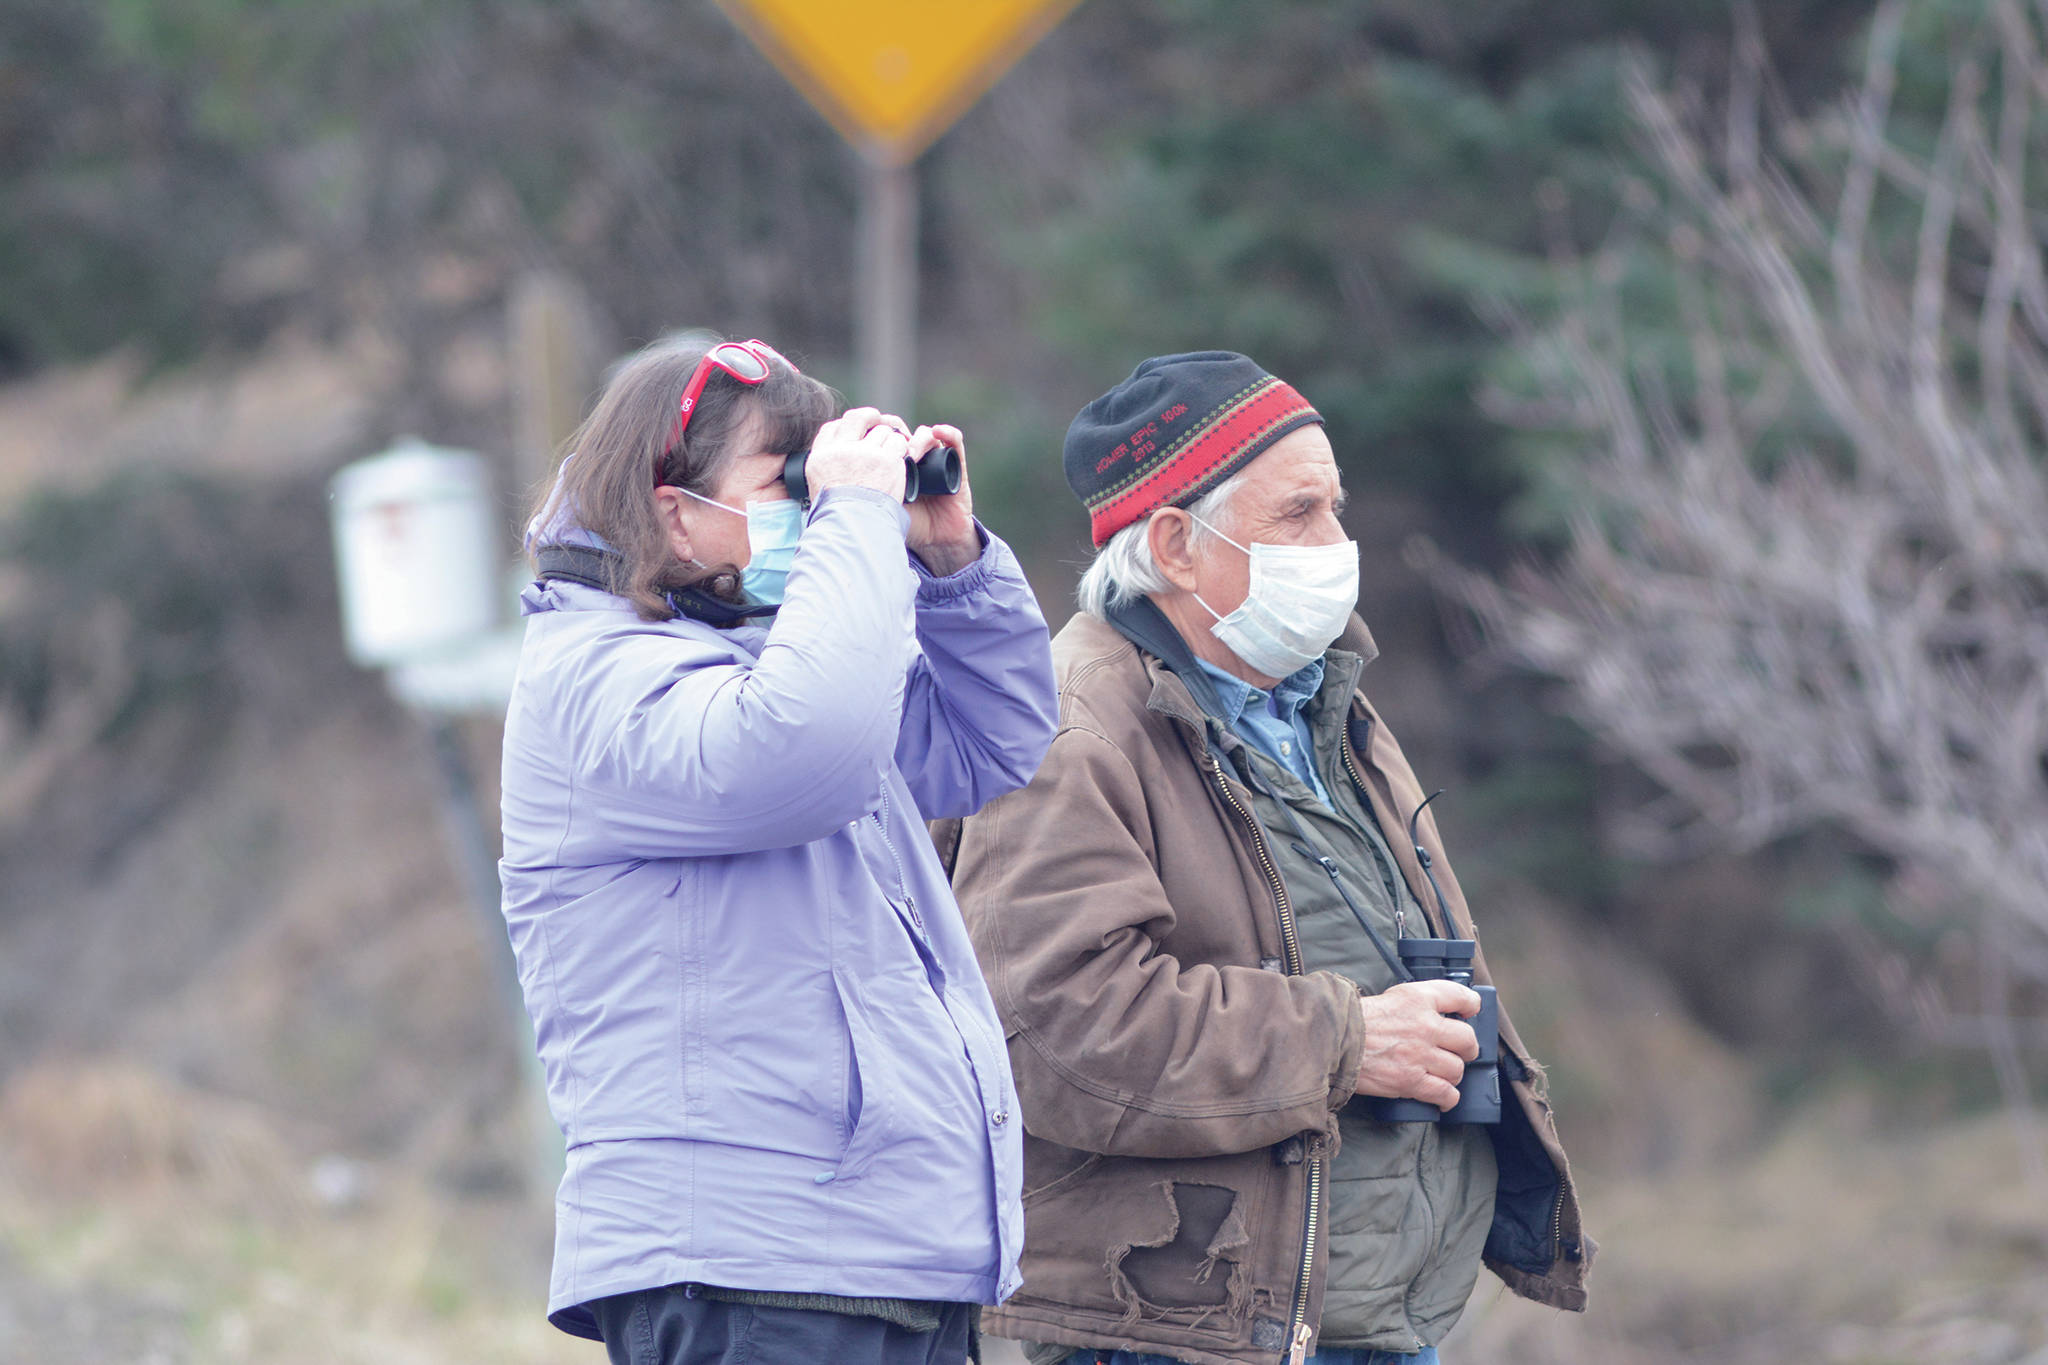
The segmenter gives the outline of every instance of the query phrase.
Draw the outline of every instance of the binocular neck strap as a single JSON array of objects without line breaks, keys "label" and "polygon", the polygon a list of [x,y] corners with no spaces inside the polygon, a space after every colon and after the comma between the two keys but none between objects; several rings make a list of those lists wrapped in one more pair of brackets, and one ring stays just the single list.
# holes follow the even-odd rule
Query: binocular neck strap
[{"label": "binocular neck strap", "polygon": [[542,581],[569,581],[608,592],[613,590],[612,570],[621,560],[616,553],[582,546],[562,545],[542,545],[534,551],[538,578]]},{"label": "binocular neck strap", "polygon": [[1317,863],[1323,870],[1368,937],[1376,951],[1393,973],[1397,983],[1416,980],[1413,974],[1371,922],[1363,907],[1356,901],[1346,886],[1335,860],[1314,849],[1312,838],[1300,816],[1286,799],[1271,791],[1247,765],[1245,772],[1247,783],[1279,807],[1292,825],[1297,836],[1294,847],[1297,852]]},{"label": "binocular neck strap", "polygon": [[[540,581],[568,581],[610,593],[615,592],[615,574],[622,561],[617,552],[573,545],[547,545],[535,549],[536,570]],[[667,591],[664,596],[676,614],[717,627],[726,627],[757,617],[774,615],[779,608],[773,604],[733,604],[694,588]]]}]

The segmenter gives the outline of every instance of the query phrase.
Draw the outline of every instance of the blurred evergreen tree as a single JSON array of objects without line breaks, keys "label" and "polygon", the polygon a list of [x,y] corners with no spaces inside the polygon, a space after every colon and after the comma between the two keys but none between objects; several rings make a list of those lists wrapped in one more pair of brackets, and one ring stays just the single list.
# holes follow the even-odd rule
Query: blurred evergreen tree
[{"label": "blurred evergreen tree", "polygon": [[[1101,46],[1124,48],[1119,82],[1093,112],[1100,146],[1053,223],[1015,232],[1027,269],[1043,282],[1037,321],[1049,338],[1111,373],[1148,354],[1220,344],[1247,351],[1299,383],[1331,418],[1341,458],[1353,475],[1425,494],[1481,553],[1496,553],[1495,515],[1519,481],[1505,465],[1506,441],[1471,400],[1498,339],[1471,304],[1516,271],[1541,281],[1504,253],[1541,252],[1547,235],[1584,233],[1615,198],[1618,173],[1634,156],[1617,80],[1626,45],[1646,45],[1666,66],[1709,76],[1724,68],[1732,26],[1728,6],[1685,0],[1577,0],[1456,7],[1380,0],[1302,0],[1250,6],[1208,1],[1085,10],[1074,22],[1098,26]],[[1771,9],[1765,29],[1787,49],[1786,85],[1801,98],[1836,88],[1842,48],[1868,7],[1852,0],[1803,0]],[[1549,215],[1543,203],[1585,206]]]},{"label": "blurred evergreen tree", "polygon": [[784,336],[835,338],[844,333],[852,167],[836,140],[709,3],[341,0],[319,4],[236,0],[0,0],[0,355],[23,369],[133,341],[161,358],[252,345],[285,321],[334,334],[366,325],[406,354],[401,373],[420,376],[464,307],[497,305],[511,276],[526,265],[551,264],[586,283],[628,342],[707,320]]},{"label": "blurred evergreen tree", "polygon": [[[1456,241],[1432,244],[1439,274],[1472,282],[1514,338],[1489,369],[1487,404],[1506,421],[1526,484],[1516,513],[1547,553],[1497,584],[1433,562],[1483,618],[1496,651],[1570,681],[1568,704],[1636,767],[1630,799],[1606,804],[1616,836],[1668,863],[1734,847],[1778,884],[1774,914],[1759,922],[1754,902],[1718,910],[1711,928],[1643,882],[1637,931],[1693,945],[1746,919],[1779,946],[1840,943],[1915,1047],[1989,1043],[2008,1099],[2027,1105],[2020,1016],[2038,1018],[2048,959],[2042,952],[2040,814],[2048,783],[2040,720],[2042,410],[2035,396],[2048,311],[2039,284],[2041,33],[2039,15],[2002,0],[1889,0],[1851,60],[1869,75],[1836,98],[1802,110],[1755,36],[1725,86],[1703,97],[1645,69],[1631,79],[1633,118],[1658,153],[1643,175],[1621,170],[1590,230],[1545,259]],[[1510,647],[1496,602],[1515,602],[1524,631]],[[1825,1050],[1756,1040],[1780,1058]]]},{"label": "blurred evergreen tree", "polygon": [[[92,5],[61,0],[0,0],[0,375],[19,373],[56,360],[97,354],[140,334],[158,356],[187,356],[218,322],[211,299],[223,246],[247,242],[259,224],[231,158],[192,125],[176,82],[150,64],[129,59],[114,47]],[[187,230],[196,219],[211,224],[204,234]]]}]

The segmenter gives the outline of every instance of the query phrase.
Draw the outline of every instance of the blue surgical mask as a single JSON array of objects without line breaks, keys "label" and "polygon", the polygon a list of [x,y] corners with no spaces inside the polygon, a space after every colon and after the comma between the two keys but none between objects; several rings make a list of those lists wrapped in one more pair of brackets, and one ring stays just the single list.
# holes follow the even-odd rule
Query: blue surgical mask
[{"label": "blue surgical mask", "polygon": [[690,498],[746,518],[750,559],[742,571],[742,586],[749,597],[761,603],[778,605],[783,601],[786,581],[803,526],[803,512],[797,501],[787,498],[750,502],[743,509],[719,502],[680,488]]}]

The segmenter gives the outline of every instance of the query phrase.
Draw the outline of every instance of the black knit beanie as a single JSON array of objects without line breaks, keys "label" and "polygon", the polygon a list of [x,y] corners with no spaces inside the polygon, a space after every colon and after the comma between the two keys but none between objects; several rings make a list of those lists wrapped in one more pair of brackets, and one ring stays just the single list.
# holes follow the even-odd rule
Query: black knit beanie
[{"label": "black knit beanie", "polygon": [[1217,486],[1288,431],[1323,419],[1297,391],[1240,354],[1218,350],[1154,357],[1141,362],[1128,378],[1081,410],[1069,427],[1062,456],[1067,481],[1089,511],[1093,543],[1100,548],[1119,530],[1164,506],[1185,506]]}]

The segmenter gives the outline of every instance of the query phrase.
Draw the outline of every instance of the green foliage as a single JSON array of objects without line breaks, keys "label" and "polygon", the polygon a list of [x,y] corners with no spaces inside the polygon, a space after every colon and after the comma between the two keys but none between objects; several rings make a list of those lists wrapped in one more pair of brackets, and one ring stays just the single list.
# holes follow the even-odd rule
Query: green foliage
[{"label": "green foliage", "polygon": [[1855,932],[1921,957],[1931,957],[1955,925],[1937,920],[1905,918],[1895,907],[1892,886],[1893,868],[1888,859],[1844,853],[1833,840],[1817,837],[1810,841],[1815,845],[1787,879],[1781,907],[1787,923],[1803,931],[1818,929]]},{"label": "green foliage", "polygon": [[[1111,372],[1146,354],[1218,345],[1245,350],[1301,385],[1330,417],[1340,453],[1355,477],[1418,488],[1450,502],[1483,505],[1502,488],[1496,441],[1474,411],[1470,396],[1492,339],[1443,270],[1454,253],[1506,261],[1505,249],[1532,243],[1534,186],[1547,177],[1597,184],[1623,142],[1613,52],[1580,53],[1501,99],[1464,74],[1427,62],[1378,56],[1352,63],[1308,62],[1304,79],[1281,100],[1211,98],[1191,114],[1139,123],[1114,142],[1080,202],[1040,239],[1029,265],[1052,283],[1038,319],[1049,335]],[[1184,47],[1215,51],[1230,40],[1184,16],[1174,37]],[[1249,61],[1281,63],[1301,53],[1253,51]],[[1263,94],[1260,72],[1242,83]]]},{"label": "green foliage", "polygon": [[[0,0],[0,373],[109,349],[137,332],[151,336],[165,355],[188,355],[209,318],[208,301],[222,252],[231,250],[248,225],[247,203],[230,192],[228,168],[184,123],[176,94],[151,67],[123,59],[107,45],[92,7],[72,0]],[[211,229],[201,234],[183,230],[195,210],[203,212]]]},{"label": "green foliage", "polygon": [[[413,283],[424,261],[458,261],[487,281],[541,258],[585,280],[631,337],[709,322],[797,339],[844,326],[844,269],[817,269],[849,257],[849,164],[826,129],[709,4],[503,0],[0,0],[0,230],[0,364],[28,368],[132,343],[153,357],[183,359],[206,347],[237,347],[270,333],[284,316],[320,331],[373,328],[406,348],[431,349],[435,306]],[[237,272],[245,257],[283,243],[309,257],[291,281],[251,287]],[[431,375],[423,355],[405,374]]]},{"label": "green foliage", "polygon": [[[978,515],[1012,543],[1036,548],[1051,540],[1047,526],[1033,521],[1028,509],[1059,507],[1071,500],[1059,461],[1046,454],[1060,449],[1068,419],[1065,414],[1051,414],[1023,400],[1016,390],[984,377],[963,377],[939,382],[919,393],[918,408],[938,421],[961,425],[970,442],[967,454]],[[1069,525],[1080,527],[1079,518],[1063,519]]]},{"label": "green foliage", "polygon": [[1480,875],[1463,874],[1473,893],[1483,900],[1499,886],[1520,882],[1540,889],[1563,903],[1584,906],[1612,894],[1618,881],[1613,859],[1598,844],[1596,776],[1579,748],[1553,743],[1551,752],[1516,753],[1490,773],[1458,791],[1458,825],[1484,834],[1473,841],[1470,863]]},{"label": "green foliage", "polygon": [[[1543,466],[1479,414],[1474,394],[1493,377],[1499,334],[1473,303],[1503,298],[1538,308],[1567,289],[1542,255],[1559,238],[1580,249],[1605,229],[1631,187],[1636,147],[1619,88],[1633,49],[1664,65],[1722,61],[1734,24],[1728,8],[1670,0],[1648,3],[1503,4],[1449,9],[1417,3],[1302,3],[1180,5],[1145,11],[1152,29],[1120,37],[1159,55],[1125,60],[1136,96],[1110,116],[1096,161],[1061,214],[1017,253],[1047,288],[1034,292],[1038,328],[1103,374],[1120,373],[1145,354],[1219,344],[1246,351],[1298,383],[1328,416],[1341,459],[1353,480],[1416,490],[1453,521],[1490,523]],[[1845,0],[1810,0],[1773,8],[1762,20],[1790,95],[1831,88],[1842,70],[1841,47],[1868,11]],[[1652,365],[1690,364],[1672,329],[1646,335]],[[1629,287],[1669,295],[1670,281],[1644,268]],[[1523,531],[1556,526],[1555,508],[1522,515]]]},{"label": "green foliage", "polygon": [[471,5],[444,0],[424,5],[405,0],[102,0],[107,45],[120,59],[154,66],[198,92],[195,121],[203,131],[247,149],[259,149],[281,133],[341,130],[370,114],[370,107],[349,102],[355,82],[379,70],[388,76],[425,43],[457,35]]},{"label": "green foliage", "polygon": [[[1559,363],[1544,331],[1567,312],[1596,324],[1593,340],[1601,350],[1624,355],[1631,387],[1644,410],[1685,430],[1700,427],[1698,339],[1712,337],[1731,402],[1769,415],[1748,453],[1766,475],[1796,457],[1844,471],[1854,463],[1843,433],[1806,385],[1785,382],[1795,368],[1752,305],[1720,287],[1729,265],[1715,259],[1714,226],[1657,174],[1629,171],[1610,194],[1552,191],[1573,210],[1568,260],[1561,262],[1525,249],[1487,249],[1454,234],[1424,239],[1413,259],[1434,277],[1491,307],[1513,310],[1524,326],[1483,365],[1484,384],[1512,405],[1558,389],[1548,369]],[[1953,60],[1968,55],[1984,80],[1976,112],[1989,138],[1998,137],[2004,70],[1990,0],[1937,0],[1908,7],[1898,50],[1899,77],[1886,109],[1886,136],[1901,153],[1877,186],[1860,246],[1875,275],[1907,283],[1915,276],[1923,221],[1921,199],[1908,187],[1935,153],[1950,100]],[[1580,475],[1578,452],[1587,435],[1571,422],[1531,420],[1501,438],[1519,488],[1502,524],[1537,544],[1557,545],[1573,517],[1590,513],[1615,528],[1634,515]],[[1766,100],[1761,147],[1822,215],[1841,197],[1848,129],[1843,111],[1857,94],[1865,55],[1860,33],[1835,62],[1844,83],[1796,123]],[[1965,202],[1962,227],[1950,232],[1950,290],[1974,307],[1990,265],[1985,249],[1965,230],[1977,206]],[[1825,223],[1814,223],[1811,239],[1788,242],[1790,261],[1824,312],[1836,303]],[[1976,381],[1977,357],[1967,309],[1947,337],[1949,370],[1966,389]],[[1696,111],[1717,158],[1723,137],[1705,111]],[[2024,188],[2037,206],[2048,208],[2040,176],[2027,176]],[[2048,134],[2046,124],[2029,135],[2037,149]]]}]

